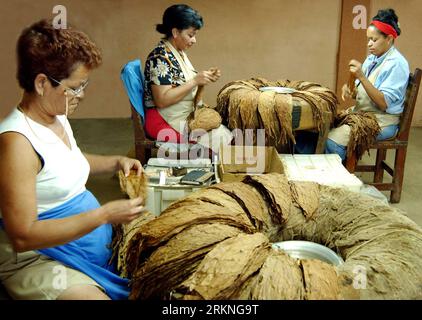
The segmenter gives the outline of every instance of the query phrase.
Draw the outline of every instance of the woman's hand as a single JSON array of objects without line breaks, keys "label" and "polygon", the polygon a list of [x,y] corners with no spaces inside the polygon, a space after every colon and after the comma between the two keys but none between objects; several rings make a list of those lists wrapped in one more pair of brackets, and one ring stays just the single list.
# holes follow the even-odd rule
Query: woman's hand
[{"label": "woman's hand", "polygon": [[106,223],[111,224],[125,224],[129,223],[138,217],[145,209],[141,204],[145,200],[139,197],[139,198],[128,200],[118,200],[107,203],[101,207],[102,212],[104,215]]},{"label": "woman's hand", "polygon": [[137,172],[137,176],[140,176],[143,171],[143,168],[141,163],[139,160],[126,157],[119,157],[117,165],[117,170],[123,170],[124,173],[126,177],[129,176],[131,170],[136,170]]},{"label": "woman's hand", "polygon": [[347,99],[352,98],[352,92],[350,90],[349,86],[346,84],[344,84],[342,88],[342,96],[341,96],[343,101],[345,101]]},{"label": "woman's hand", "polygon": [[184,84],[179,86],[174,87],[170,85],[156,85],[152,84],[151,87],[152,94],[155,106],[158,108],[166,108],[175,104],[179,102],[185,98],[192,90],[199,86],[204,86],[219,79],[221,75],[221,71],[217,68],[211,68],[208,70],[199,72],[195,77]]},{"label": "woman's hand", "polygon": [[220,78],[221,74],[220,70],[217,69],[217,68],[211,68],[210,70],[204,71],[199,72],[194,79],[195,83],[199,86],[204,86],[212,82],[215,82]]},{"label": "woman's hand", "polygon": [[209,71],[213,74],[214,78],[214,82],[218,80],[221,76],[221,70],[215,67],[211,67],[208,71]]},{"label": "woman's hand", "polygon": [[349,63],[349,69],[352,74],[359,80],[362,81],[363,78],[365,78],[365,76],[362,70],[362,65],[359,61],[355,60],[351,60]]}]

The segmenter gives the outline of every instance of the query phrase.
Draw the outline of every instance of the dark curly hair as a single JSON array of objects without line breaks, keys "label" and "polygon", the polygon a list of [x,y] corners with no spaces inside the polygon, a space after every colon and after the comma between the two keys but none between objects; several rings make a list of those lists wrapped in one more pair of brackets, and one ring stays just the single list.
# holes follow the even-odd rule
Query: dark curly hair
[{"label": "dark curly hair", "polygon": [[[34,92],[34,80],[38,74],[43,73],[59,81],[68,78],[80,62],[90,70],[97,68],[102,63],[102,59],[100,51],[96,45],[91,41],[85,33],[74,29],[70,26],[66,29],[55,29],[51,20],[43,19],[24,29],[19,38],[17,44],[17,78],[20,86],[27,92]],[[54,82],[50,82],[55,87],[59,85]]]},{"label": "dark curly hair", "polygon": [[[376,16],[374,16],[372,20],[375,20],[388,24],[394,28],[397,33],[397,35],[401,35],[401,30],[399,26],[398,19],[398,17],[395,12],[394,9],[388,8],[390,9],[383,9],[379,10]],[[380,31],[386,38],[386,34]]]},{"label": "dark curly hair", "polygon": [[170,38],[172,35],[172,29],[175,28],[182,30],[192,27],[198,30],[202,28],[204,24],[202,16],[198,12],[187,5],[183,4],[178,4],[170,6],[166,9],[163,15],[163,20],[162,24],[156,25],[156,29],[159,33],[164,34],[166,38]]}]

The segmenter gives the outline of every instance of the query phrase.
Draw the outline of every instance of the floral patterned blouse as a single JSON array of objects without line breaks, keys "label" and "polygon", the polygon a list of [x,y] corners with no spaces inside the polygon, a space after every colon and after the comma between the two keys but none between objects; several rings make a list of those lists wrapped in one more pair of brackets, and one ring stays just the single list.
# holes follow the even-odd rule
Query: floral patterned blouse
[{"label": "floral patterned blouse", "polygon": [[144,100],[146,108],[155,107],[153,100],[151,88],[151,84],[160,85],[171,85],[174,87],[184,84],[186,80],[181,68],[173,53],[165,45],[163,41],[160,41],[156,48],[148,55],[145,65],[145,69],[144,73],[145,77]]}]

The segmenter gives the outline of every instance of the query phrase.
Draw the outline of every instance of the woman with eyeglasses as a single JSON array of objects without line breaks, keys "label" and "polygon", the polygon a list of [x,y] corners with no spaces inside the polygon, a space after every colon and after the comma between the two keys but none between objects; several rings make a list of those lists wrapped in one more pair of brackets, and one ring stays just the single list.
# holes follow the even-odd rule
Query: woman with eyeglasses
[{"label": "woman with eyeglasses", "polygon": [[83,32],[73,29],[55,29],[50,21],[42,20],[25,29],[20,36],[17,44],[18,82],[24,91],[22,99],[16,108],[0,124],[0,280],[13,299],[126,299],[129,293],[128,280],[120,278],[115,272],[114,265],[108,263],[111,257],[112,224],[128,223],[135,219],[143,209],[141,205],[143,199],[113,201],[101,206],[96,199],[85,187],[89,174],[110,173],[122,169],[127,175],[132,168],[141,174],[142,169],[140,161],[119,156],[100,156],[82,153],[75,141],[67,116],[76,110],[84,96],[90,73],[102,63],[99,49]]},{"label": "woman with eyeglasses", "polygon": [[[367,30],[367,34],[369,55],[362,65],[358,60],[350,60],[349,65],[349,71],[356,79],[355,83],[356,87],[355,93],[351,92],[349,86],[345,84],[342,89],[342,98],[356,98],[356,105],[348,112],[368,112],[374,114],[381,130],[376,139],[385,140],[394,137],[398,130],[400,115],[403,111],[406,91],[410,72],[408,62],[394,45],[394,41],[401,33],[397,15],[393,9],[378,10]],[[326,153],[336,153],[345,160],[352,128],[348,125],[343,125],[330,131],[327,142]]]}]

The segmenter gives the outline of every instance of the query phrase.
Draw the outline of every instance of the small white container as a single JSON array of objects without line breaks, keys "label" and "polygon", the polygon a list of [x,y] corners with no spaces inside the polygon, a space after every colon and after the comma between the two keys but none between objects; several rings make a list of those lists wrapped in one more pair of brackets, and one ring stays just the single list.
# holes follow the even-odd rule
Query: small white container
[{"label": "small white container", "polygon": [[337,154],[300,155],[280,154],[281,161],[282,161],[287,178],[291,181],[309,181],[333,187],[345,188],[351,191],[360,192],[363,182],[353,174],[350,174],[342,164],[341,159]]}]

